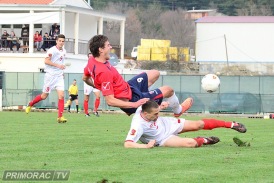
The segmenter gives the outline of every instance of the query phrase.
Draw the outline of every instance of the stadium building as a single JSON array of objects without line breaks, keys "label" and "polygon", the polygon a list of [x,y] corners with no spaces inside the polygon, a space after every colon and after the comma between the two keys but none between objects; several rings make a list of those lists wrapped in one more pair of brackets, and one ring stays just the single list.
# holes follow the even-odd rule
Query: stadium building
[{"label": "stadium building", "polygon": [[[11,72],[43,72],[45,52],[43,51],[37,51],[35,47],[34,49],[33,36],[37,30],[43,36],[45,32],[49,33],[53,24],[56,23],[60,26],[60,33],[66,35],[66,40],[65,47],[68,53],[66,61],[72,65],[67,68],[65,72],[70,73],[82,73],[82,68],[87,59],[88,47],[88,40],[93,36],[97,34],[103,34],[103,24],[107,21],[114,21],[120,23],[120,43],[117,55],[119,55],[123,60],[124,50],[124,40],[125,20],[125,16],[121,15],[105,13],[93,10],[85,0],[75,0],[71,1],[67,0],[0,0],[0,7],[0,29],[1,35],[5,29],[9,33],[14,30],[16,36],[21,37],[21,31],[25,24],[29,26],[29,45],[23,48],[21,38],[21,47],[18,53],[11,53],[9,49],[0,51],[1,56],[0,61],[0,71]],[[27,52],[23,53],[24,48],[26,48]]]}]

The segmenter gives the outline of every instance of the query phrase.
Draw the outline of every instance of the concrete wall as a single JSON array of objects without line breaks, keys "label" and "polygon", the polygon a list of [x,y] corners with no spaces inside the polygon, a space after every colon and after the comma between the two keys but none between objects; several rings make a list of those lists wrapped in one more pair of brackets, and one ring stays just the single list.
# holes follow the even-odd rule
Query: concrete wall
[{"label": "concrete wall", "polygon": [[[2,54],[0,58],[0,69],[1,71],[10,72],[39,72],[41,71],[39,70],[44,68],[44,59],[46,55],[46,52],[40,54],[39,53],[35,54],[18,54],[10,53]],[[87,61],[87,56],[85,55],[78,55],[68,54],[66,59],[65,62],[70,64],[71,65],[67,67],[64,72],[67,73],[81,73],[83,72],[83,68]]]},{"label": "concrete wall", "polygon": [[[79,18],[79,28],[80,26],[79,33],[79,39],[88,41],[91,37],[97,34],[97,19],[94,17],[86,15],[80,15]],[[65,24],[65,34],[66,38],[75,38],[74,34],[76,33],[74,31],[75,13],[68,12],[70,13],[66,13]]]},{"label": "concrete wall", "polygon": [[[273,33],[274,27],[274,23],[197,23],[196,48],[196,61],[200,62],[203,61],[217,61],[226,62],[228,57],[228,62],[274,62],[274,38]],[[225,36],[226,38],[226,46],[225,43]],[[227,54],[225,53],[227,48]]]}]

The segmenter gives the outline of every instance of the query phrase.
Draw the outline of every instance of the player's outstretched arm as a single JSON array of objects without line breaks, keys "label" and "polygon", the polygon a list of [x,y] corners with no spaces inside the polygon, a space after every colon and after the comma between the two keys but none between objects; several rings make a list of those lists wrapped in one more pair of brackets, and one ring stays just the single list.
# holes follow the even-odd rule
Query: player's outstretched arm
[{"label": "player's outstretched arm", "polygon": [[124,147],[127,148],[153,148],[156,142],[156,140],[152,140],[147,144],[141,144],[130,141],[126,141],[124,144]]},{"label": "player's outstretched arm", "polygon": [[109,106],[117,107],[122,108],[137,108],[145,103],[149,100],[149,98],[145,98],[141,99],[136,102],[132,102],[126,101],[119,99],[115,98],[114,95],[106,95],[108,96],[104,96],[106,101]]}]

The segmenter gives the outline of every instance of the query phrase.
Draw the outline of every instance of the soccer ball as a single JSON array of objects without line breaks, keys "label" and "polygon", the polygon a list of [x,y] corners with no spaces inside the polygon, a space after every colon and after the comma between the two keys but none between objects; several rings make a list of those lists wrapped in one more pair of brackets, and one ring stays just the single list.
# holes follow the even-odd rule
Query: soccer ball
[{"label": "soccer ball", "polygon": [[220,80],[218,76],[214,74],[208,74],[204,76],[201,81],[201,85],[204,91],[205,90],[207,92],[211,93],[216,91],[219,88],[220,84]]}]

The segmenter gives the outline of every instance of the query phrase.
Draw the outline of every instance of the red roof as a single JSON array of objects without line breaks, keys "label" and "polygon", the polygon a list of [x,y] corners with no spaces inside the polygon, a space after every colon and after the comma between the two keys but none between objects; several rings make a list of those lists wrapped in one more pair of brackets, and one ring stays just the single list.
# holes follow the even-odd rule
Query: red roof
[{"label": "red roof", "polygon": [[195,21],[198,23],[274,23],[274,16],[206,16],[208,17],[203,17]]},{"label": "red roof", "polygon": [[53,2],[55,0],[0,0],[0,4],[49,4]]}]

